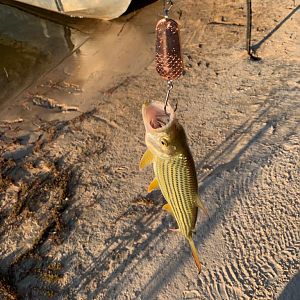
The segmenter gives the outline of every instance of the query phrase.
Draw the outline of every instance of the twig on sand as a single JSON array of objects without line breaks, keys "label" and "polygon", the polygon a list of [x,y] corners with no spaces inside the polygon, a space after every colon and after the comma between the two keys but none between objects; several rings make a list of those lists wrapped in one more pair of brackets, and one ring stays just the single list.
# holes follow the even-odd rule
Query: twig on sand
[{"label": "twig on sand", "polygon": [[4,123],[0,125],[1,126],[6,126],[14,124],[20,123],[24,121],[22,118],[17,118],[19,119],[11,120],[3,120],[2,123]]},{"label": "twig on sand", "polygon": [[212,21],[207,24],[209,25],[217,25],[228,26],[232,26],[243,27],[246,25],[239,23],[233,23],[222,21]]},{"label": "twig on sand", "polygon": [[39,106],[50,109],[54,109],[56,108],[63,112],[70,111],[79,111],[79,108],[76,106],[69,106],[65,104],[60,104],[54,99],[49,98],[41,95],[34,95],[32,99],[33,104]]},{"label": "twig on sand", "polygon": [[59,82],[54,82],[51,80],[50,80],[45,84],[41,84],[41,86],[45,86],[45,85],[50,87],[53,88],[64,91],[70,94],[77,93],[82,93],[83,91],[78,84],[70,83],[65,81]]},{"label": "twig on sand", "polygon": [[7,124],[11,124],[20,123],[24,121],[22,118],[17,118],[19,119],[11,120],[4,120],[3,122]]},{"label": "twig on sand", "polygon": [[7,80],[9,80],[9,76],[7,71],[5,67],[3,67],[4,72],[6,76]]}]

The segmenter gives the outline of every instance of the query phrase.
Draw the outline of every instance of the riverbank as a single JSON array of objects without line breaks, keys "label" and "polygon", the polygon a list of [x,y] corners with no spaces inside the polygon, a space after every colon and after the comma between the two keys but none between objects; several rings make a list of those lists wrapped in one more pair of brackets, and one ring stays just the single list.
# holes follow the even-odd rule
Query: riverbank
[{"label": "riverbank", "polygon": [[[161,210],[164,200],[159,192],[146,193],[146,189],[153,176],[152,169],[142,172],[138,171],[138,161],[145,150],[141,106],[144,101],[164,99],[165,85],[156,73],[153,58],[155,35],[154,28],[161,12],[161,4],[155,3],[121,20],[97,27],[82,46],[54,69],[1,110],[0,123],[1,179],[0,183],[1,215],[1,267],[2,293],[19,294],[24,299],[294,299],[299,295],[298,273],[299,269],[299,163],[300,147],[299,124],[300,63],[299,56],[299,2],[296,9],[292,1],[268,1],[254,4],[254,43],[260,45],[257,54],[263,59],[259,62],[249,61],[244,51],[245,21],[244,1],[178,1],[171,15],[180,22],[186,73],[175,85],[171,100],[178,100],[178,117],[186,129],[198,172],[200,193],[210,212],[210,220],[200,213],[195,238],[203,265],[203,271],[198,277],[190,251],[183,238],[167,230],[174,225],[172,219]],[[278,28],[278,24],[293,11],[293,15]]]}]

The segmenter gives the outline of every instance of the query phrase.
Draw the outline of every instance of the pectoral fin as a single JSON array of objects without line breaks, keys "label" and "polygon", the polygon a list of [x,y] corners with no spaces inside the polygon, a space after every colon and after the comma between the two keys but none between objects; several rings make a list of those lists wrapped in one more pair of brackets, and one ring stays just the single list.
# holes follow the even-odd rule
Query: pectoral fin
[{"label": "pectoral fin", "polygon": [[159,184],[157,178],[154,178],[153,180],[148,187],[148,193],[152,192],[154,189],[159,188]]},{"label": "pectoral fin", "polygon": [[140,162],[139,166],[140,170],[141,170],[153,162],[153,158],[154,158],[152,153],[151,153],[149,149],[147,149],[145,153],[143,155]]},{"label": "pectoral fin", "polygon": [[199,258],[198,251],[196,247],[192,238],[191,237],[186,239],[188,240],[188,241],[191,249],[194,260],[199,272],[198,274],[200,274],[202,269],[202,266]]},{"label": "pectoral fin", "polygon": [[174,215],[171,205],[168,203],[167,203],[161,208],[171,214],[173,217]]},{"label": "pectoral fin", "polygon": [[198,196],[196,199],[196,204],[199,208],[203,210],[207,217],[210,218],[208,211],[200,197]]}]

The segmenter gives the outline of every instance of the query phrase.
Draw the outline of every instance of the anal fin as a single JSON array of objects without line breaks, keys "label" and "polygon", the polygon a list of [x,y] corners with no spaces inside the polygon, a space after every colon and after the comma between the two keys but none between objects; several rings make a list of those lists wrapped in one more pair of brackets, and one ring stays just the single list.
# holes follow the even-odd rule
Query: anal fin
[{"label": "anal fin", "polygon": [[171,214],[173,217],[174,215],[171,205],[168,203],[167,203],[161,208]]},{"label": "anal fin", "polygon": [[159,184],[157,179],[156,176],[150,184],[149,183],[148,189],[148,193],[152,192],[154,189],[159,188]]}]

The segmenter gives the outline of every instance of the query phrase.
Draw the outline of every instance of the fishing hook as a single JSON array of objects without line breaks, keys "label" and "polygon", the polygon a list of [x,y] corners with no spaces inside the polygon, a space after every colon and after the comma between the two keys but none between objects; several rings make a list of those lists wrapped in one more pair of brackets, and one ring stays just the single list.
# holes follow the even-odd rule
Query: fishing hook
[{"label": "fishing hook", "polygon": [[[168,88],[165,100],[164,107],[164,111],[166,115],[168,115],[167,111],[167,107],[169,99],[169,97],[170,93],[173,88],[173,84],[172,80],[169,80],[167,83]],[[176,100],[175,108],[174,109],[174,113],[177,109],[178,103]]]},{"label": "fishing hook", "polygon": [[[163,14],[164,18],[167,18],[165,19],[169,18],[169,12],[174,4],[172,0],[164,0],[164,5]],[[169,5],[168,9],[167,6],[167,5]]]}]

